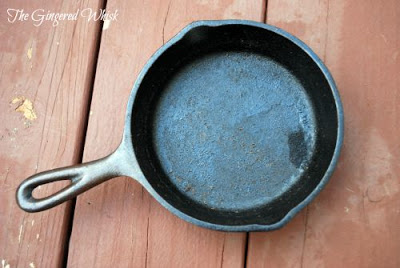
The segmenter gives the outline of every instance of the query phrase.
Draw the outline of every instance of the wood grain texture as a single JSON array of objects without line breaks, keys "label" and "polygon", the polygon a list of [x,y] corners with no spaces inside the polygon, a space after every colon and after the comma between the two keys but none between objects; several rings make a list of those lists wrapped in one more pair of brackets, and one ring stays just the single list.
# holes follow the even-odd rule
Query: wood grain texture
[{"label": "wood grain texture", "polygon": [[[68,263],[69,267],[214,267],[240,267],[244,266],[245,234],[228,234],[203,229],[180,220],[163,208],[146,193],[138,183],[130,179],[114,179],[85,193],[77,199]],[[109,0],[106,7],[110,11],[119,10],[118,21],[111,23],[107,29],[103,31],[91,109],[92,113],[89,122],[84,154],[84,160],[89,161],[106,155],[113,151],[120,142],[124,121],[125,109],[132,86],[140,70],[152,53],[187,24],[194,20],[236,18],[262,20],[265,6],[263,1],[163,1],[159,0],[135,1]]]},{"label": "wood grain texture", "polygon": [[334,76],[343,101],[345,116],[345,133],[343,151],[336,171],[328,185],[316,199],[286,227],[273,233],[252,233],[249,240],[248,267],[400,267],[400,134],[400,2],[395,0],[383,1],[348,1],[342,0],[332,1],[268,0],[267,22],[280,27],[294,34],[311,46],[324,61]]},{"label": "wood grain texture", "polygon": [[[54,28],[48,21],[38,27],[34,26],[32,20],[21,22],[9,23],[6,10],[10,8],[20,8],[29,14],[37,9],[44,9],[53,12],[73,12],[80,8],[90,7],[94,9],[99,8],[99,1],[1,1],[0,6],[0,124],[0,260],[2,267],[59,267],[63,260],[67,223],[70,216],[67,203],[52,210],[36,214],[28,214],[19,209],[15,201],[15,191],[20,182],[27,177],[39,171],[77,163],[79,159],[87,109],[88,96],[90,91],[96,37],[99,32],[99,24],[82,20],[63,22]],[[61,185],[46,185],[37,191],[37,195],[44,196],[55,191]],[[32,103],[33,107],[25,106],[28,118],[16,108],[22,104],[24,99]]]}]

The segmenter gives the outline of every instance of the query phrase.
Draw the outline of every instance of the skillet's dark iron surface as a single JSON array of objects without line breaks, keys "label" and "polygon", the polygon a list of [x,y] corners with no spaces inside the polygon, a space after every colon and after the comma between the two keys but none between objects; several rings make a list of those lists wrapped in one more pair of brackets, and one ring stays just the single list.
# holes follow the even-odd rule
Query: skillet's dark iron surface
[{"label": "skillet's dark iron surface", "polygon": [[[128,104],[126,125],[122,145],[111,155],[103,159],[75,167],[54,170],[35,175],[23,182],[17,193],[17,199],[21,207],[28,211],[38,211],[52,207],[112,177],[126,175],[136,179],[165,207],[183,219],[201,226],[226,231],[265,231],[280,228],[296,213],[316,196],[329,179],[338,158],[343,136],[343,116],[339,96],[332,78],[324,65],[310,49],[291,35],[277,28],[256,22],[231,20],[227,21],[199,21],[188,26],[152,56],[137,79]],[[72,185],[48,198],[38,200],[32,197],[32,191],[37,185],[61,179],[71,179]]]}]

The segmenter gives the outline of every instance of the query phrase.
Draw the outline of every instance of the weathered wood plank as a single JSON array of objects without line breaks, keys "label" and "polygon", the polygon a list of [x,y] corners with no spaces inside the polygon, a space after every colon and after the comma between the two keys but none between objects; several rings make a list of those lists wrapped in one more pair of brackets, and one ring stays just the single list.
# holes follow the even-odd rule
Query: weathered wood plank
[{"label": "weathered wood plank", "polygon": [[298,36],[311,46],[325,62],[335,78],[343,100],[345,115],[345,135],[343,151],[337,170],[329,184],[321,194],[308,208],[308,213],[304,212],[285,228],[274,233],[250,234],[248,261],[248,267],[400,267],[400,176],[400,141],[399,137],[400,119],[400,2],[395,0],[385,1],[347,1],[343,0],[333,1],[286,1],[270,0],[268,3],[267,22],[280,27]]},{"label": "weathered wood plank", "polygon": [[[89,7],[98,10],[100,0],[86,2],[68,1],[3,1],[0,6],[0,115],[0,260],[2,267],[59,267],[63,261],[67,227],[69,216],[69,206],[65,204],[49,211],[36,214],[28,214],[19,209],[15,201],[15,191],[21,181],[36,172],[53,168],[77,163],[79,159],[87,111],[87,105],[91,87],[94,55],[96,51],[95,42],[99,32],[99,23],[82,19],[62,22],[56,27],[51,26],[51,22],[44,22],[40,27],[34,27],[32,19],[22,22],[8,23],[7,8],[23,9],[30,14],[37,9],[44,9],[53,12],[70,12]],[[59,188],[59,184],[43,186],[36,193],[41,196],[54,192]]]},{"label": "weathered wood plank", "polygon": [[[244,263],[245,234],[228,234],[207,230],[188,224],[172,215],[151,198],[137,183],[129,179],[115,179],[87,192],[78,198],[71,240],[68,265],[72,267],[214,267],[220,265],[226,267],[241,267]],[[127,100],[134,81],[141,68],[154,51],[192,20],[207,19],[240,18],[247,19],[262,20],[264,11],[264,2],[260,0],[256,1],[165,1],[158,0],[136,1],[108,0],[107,9],[111,11],[118,9],[120,14],[117,22],[112,22],[107,30],[103,31],[94,91],[84,156],[85,161],[93,160],[109,153],[120,143]]]}]

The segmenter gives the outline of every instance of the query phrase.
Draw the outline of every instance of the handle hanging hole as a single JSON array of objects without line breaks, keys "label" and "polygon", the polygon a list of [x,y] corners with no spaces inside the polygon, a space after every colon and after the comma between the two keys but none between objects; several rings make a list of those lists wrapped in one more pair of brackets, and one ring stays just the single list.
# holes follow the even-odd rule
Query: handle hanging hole
[{"label": "handle hanging hole", "polygon": [[[41,185],[38,186],[33,190],[32,195],[34,198],[39,199],[47,197],[56,193],[60,191],[64,188],[72,184],[71,180],[67,179],[63,180],[51,182]],[[51,183],[51,188],[50,186]]]}]

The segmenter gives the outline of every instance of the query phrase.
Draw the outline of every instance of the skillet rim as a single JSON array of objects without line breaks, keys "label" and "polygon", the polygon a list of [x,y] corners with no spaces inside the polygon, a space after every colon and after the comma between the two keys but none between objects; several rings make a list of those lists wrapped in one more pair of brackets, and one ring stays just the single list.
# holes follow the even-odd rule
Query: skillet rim
[{"label": "skillet rim", "polygon": [[[161,205],[174,214],[187,222],[203,227],[215,230],[224,231],[240,232],[259,231],[270,231],[282,228],[285,225],[299,212],[315,198],[325,186],[332,175],[338,160],[343,142],[344,130],[344,120],[343,109],[339,93],[333,78],[328,69],[319,57],[304,43],[296,37],[289,33],[277,27],[259,22],[244,20],[235,20],[206,20],[196,21],[191,23],[185,27],[155,52],[143,67],[137,78],[131,91],[127,107],[125,123],[122,141],[121,145],[129,158],[129,162],[125,161],[127,165],[133,165],[131,177],[137,180]],[[151,67],[165,51],[178,42],[188,33],[193,29],[204,26],[209,27],[227,26],[225,25],[241,25],[261,28],[270,31],[287,39],[302,49],[318,66],[328,83],[333,96],[337,113],[337,135],[335,148],[329,165],[324,175],[318,184],[306,198],[295,206],[283,217],[275,223],[270,224],[225,225],[212,223],[195,218],[179,210],[162,198],[157,192],[149,183],[141,170],[134,151],[131,125],[132,113],[136,98],[137,93],[145,76]]]}]

